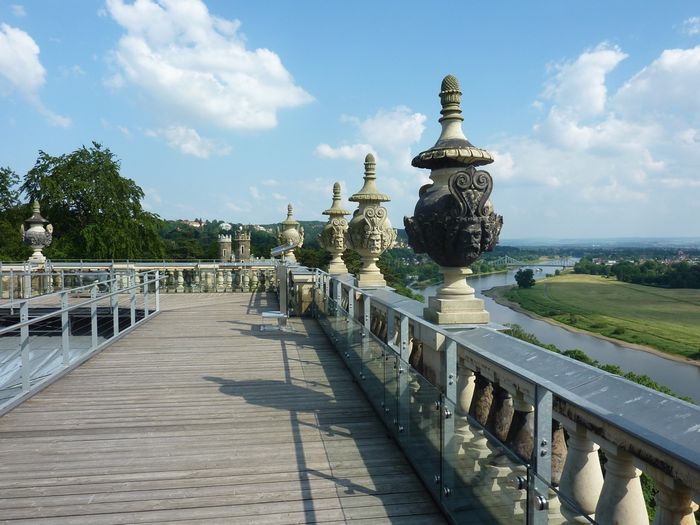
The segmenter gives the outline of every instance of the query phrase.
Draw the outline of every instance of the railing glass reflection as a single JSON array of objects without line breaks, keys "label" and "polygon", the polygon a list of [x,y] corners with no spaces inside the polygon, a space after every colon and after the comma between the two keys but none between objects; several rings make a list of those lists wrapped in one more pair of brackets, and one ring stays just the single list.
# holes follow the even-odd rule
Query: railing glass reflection
[{"label": "railing glass reflection", "polygon": [[510,524],[527,522],[529,468],[519,457],[496,439],[400,356],[393,347],[383,342],[366,327],[351,316],[343,303],[325,295],[317,295],[316,310],[318,321],[370,401],[432,495],[455,523],[477,522]]}]

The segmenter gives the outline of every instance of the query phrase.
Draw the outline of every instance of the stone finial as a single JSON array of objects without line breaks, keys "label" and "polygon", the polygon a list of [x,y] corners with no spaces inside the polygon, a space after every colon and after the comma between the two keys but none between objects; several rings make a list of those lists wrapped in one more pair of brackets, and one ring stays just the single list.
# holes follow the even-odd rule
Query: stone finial
[{"label": "stone finial", "polygon": [[440,136],[434,146],[416,156],[412,161],[412,165],[419,168],[438,169],[444,167],[469,166],[475,166],[493,163],[493,157],[488,151],[474,146],[467,140],[462,129],[462,123],[464,119],[462,115],[460,86],[456,76],[448,75],[442,80],[441,89],[439,94],[441,102],[441,117],[439,121],[442,127]]},{"label": "stone finial", "polygon": [[346,239],[348,246],[354,249],[361,255],[362,265],[356,284],[361,287],[381,287],[387,285],[376,264],[380,255],[394,244],[397,235],[388,218],[388,211],[380,204],[391,199],[376,189],[375,158],[369,153],[365,159],[364,185],[360,190],[348,199],[359,204],[349,224]]},{"label": "stone finial", "polygon": [[[301,226],[298,221],[293,218],[293,208],[290,202],[287,207],[287,218],[279,224],[283,227],[278,232],[278,241],[283,245],[290,244],[300,248],[303,244],[304,238],[304,230]],[[286,255],[287,260],[292,262],[296,261],[293,250],[290,250]]]},{"label": "stone finial", "polygon": [[391,199],[386,195],[379,192],[376,186],[376,176],[375,172],[376,164],[375,158],[373,154],[369,153],[365,158],[364,165],[365,169],[364,174],[364,182],[363,187],[349,198],[349,201],[354,202],[361,202],[365,201],[374,202],[387,202]]},{"label": "stone finial", "polygon": [[344,216],[350,213],[341,206],[341,190],[340,183],[336,182],[333,187],[333,198],[331,207],[322,213],[329,216],[328,221],[322,230],[319,235],[319,241],[322,247],[326,249],[332,255],[332,259],[329,265],[329,274],[335,274],[349,273],[342,259],[342,255],[345,250],[345,235],[348,229],[348,223]]}]

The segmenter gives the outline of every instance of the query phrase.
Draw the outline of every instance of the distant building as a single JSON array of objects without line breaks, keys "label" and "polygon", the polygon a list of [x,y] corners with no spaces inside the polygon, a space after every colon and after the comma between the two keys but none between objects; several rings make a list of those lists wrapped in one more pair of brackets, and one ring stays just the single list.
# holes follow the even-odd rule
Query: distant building
[{"label": "distant building", "polygon": [[203,227],[204,223],[202,219],[198,219],[190,220],[182,219],[177,222],[180,222],[187,225],[198,229]]},{"label": "distant building", "polygon": [[251,236],[250,231],[240,226],[238,230],[235,232],[233,240],[235,253],[232,254],[236,261],[249,261],[251,258]]}]

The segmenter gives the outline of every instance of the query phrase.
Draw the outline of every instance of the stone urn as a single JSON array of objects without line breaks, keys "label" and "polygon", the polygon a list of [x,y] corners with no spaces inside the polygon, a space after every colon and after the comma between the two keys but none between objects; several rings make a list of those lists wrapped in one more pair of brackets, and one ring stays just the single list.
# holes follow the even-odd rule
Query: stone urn
[{"label": "stone urn", "polygon": [[45,219],[41,215],[39,201],[33,200],[33,214],[25,221],[27,228],[22,225],[21,230],[23,241],[33,249],[33,254],[29,257],[28,262],[40,264],[45,263],[46,259],[42,252],[43,248],[50,246],[52,241],[53,226]]},{"label": "stone urn", "polygon": [[368,154],[365,159],[364,186],[348,199],[352,202],[357,202],[359,206],[349,223],[346,235],[346,242],[349,248],[356,250],[361,257],[361,267],[356,282],[357,286],[363,288],[374,288],[386,286],[386,282],[376,264],[381,254],[386,250],[392,247],[397,237],[396,231],[392,228],[386,208],[380,204],[391,200],[388,196],[379,192],[376,187],[375,160],[373,154]]},{"label": "stone urn", "polygon": [[281,222],[277,230],[278,238],[278,242],[282,245],[291,244],[295,246],[287,252],[285,254],[286,259],[291,262],[297,262],[294,253],[294,248],[303,246],[304,236],[304,228],[293,217],[293,208],[291,202],[287,208],[287,218]]},{"label": "stone urn", "polygon": [[473,272],[468,267],[486,251],[494,250],[504,220],[494,212],[490,199],[493,183],[491,175],[478,167],[494,161],[488,151],[473,146],[463,134],[460,102],[461,94],[457,79],[449,74],[442,82],[440,96],[442,108],[440,120],[442,131],[436,145],[413,158],[412,166],[430,169],[432,182],[421,188],[413,216],[404,220],[409,243],[416,253],[426,253],[439,265],[444,276],[444,284],[438,291],[436,296],[429,299],[429,306],[424,313],[426,319],[441,324],[489,323],[489,314],[483,309],[483,301],[475,298],[473,289],[467,284],[466,277]]},{"label": "stone urn", "polygon": [[319,235],[319,243],[324,248],[332,255],[332,259],[329,265],[329,274],[342,274],[349,273],[342,258],[345,248],[345,235],[348,229],[348,222],[345,217],[349,212],[341,207],[341,190],[340,183],[336,182],[333,187],[333,193],[332,206],[322,213],[329,216],[328,221],[322,230]]}]

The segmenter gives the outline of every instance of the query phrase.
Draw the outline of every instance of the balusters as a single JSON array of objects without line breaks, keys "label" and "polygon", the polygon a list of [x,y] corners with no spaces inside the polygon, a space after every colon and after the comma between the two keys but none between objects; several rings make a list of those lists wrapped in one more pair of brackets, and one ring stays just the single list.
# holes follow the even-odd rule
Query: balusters
[{"label": "balusters", "polygon": [[617,447],[604,448],[606,458],[604,484],[595,511],[595,519],[601,525],[648,525],[649,521],[640,481],[641,471],[635,467],[633,455]]},{"label": "balusters", "polygon": [[672,479],[659,479],[657,476],[655,479],[658,492],[656,496],[656,513],[653,521],[653,525],[696,525],[694,513],[698,509],[698,505],[694,503],[693,504],[691,490],[682,483]]},{"label": "balusters", "polygon": [[[599,446],[588,438],[586,429],[577,423],[564,423],[569,436],[567,457],[563,469],[560,482],[560,490],[563,495],[571,499],[584,514],[588,515],[593,519],[595,515],[595,510],[603,485],[603,476],[598,454]],[[565,502],[561,502],[561,513],[573,523],[590,523],[579,515],[577,510],[571,509]]]}]

